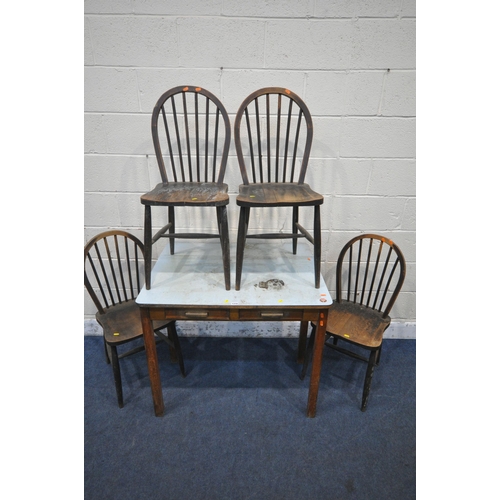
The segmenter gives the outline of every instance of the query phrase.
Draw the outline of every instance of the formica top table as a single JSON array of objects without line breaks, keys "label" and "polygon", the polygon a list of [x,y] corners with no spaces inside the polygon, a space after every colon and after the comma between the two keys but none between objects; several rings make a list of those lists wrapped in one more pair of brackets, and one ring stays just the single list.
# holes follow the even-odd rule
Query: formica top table
[{"label": "formica top table", "polygon": [[[292,253],[291,240],[251,240],[246,243],[240,292],[234,289],[234,262],[231,270],[232,290],[225,290],[221,247],[218,239],[201,241],[194,240],[176,240],[175,254],[171,256],[168,244],[160,255],[152,271],[150,290],[142,289],[136,300],[141,309],[144,336],[155,415],[160,417],[164,412],[164,406],[152,320],[249,321],[297,321],[301,323],[301,332],[305,332],[309,321],[317,321],[317,330],[314,347],[307,407],[307,417],[315,417],[316,405],[328,312],[332,300],[322,276],[319,289],[314,288],[314,262],[311,244],[299,240],[296,255]],[[298,344],[298,361],[302,363],[305,350],[305,334],[304,341]],[[233,247],[230,254],[235,255]]]}]

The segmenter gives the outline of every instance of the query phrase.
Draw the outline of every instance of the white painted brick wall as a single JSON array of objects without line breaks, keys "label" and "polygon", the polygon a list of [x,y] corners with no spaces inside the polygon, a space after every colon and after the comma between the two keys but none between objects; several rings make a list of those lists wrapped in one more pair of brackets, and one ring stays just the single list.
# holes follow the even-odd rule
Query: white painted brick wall
[{"label": "white painted brick wall", "polygon": [[[286,86],[302,96],[313,113],[314,138],[307,181],[326,196],[321,216],[324,242],[322,272],[332,293],[334,289],[334,263],[341,246],[351,237],[362,232],[379,232],[393,239],[402,249],[407,259],[408,271],[404,289],[392,312],[394,323],[389,336],[415,336],[416,317],[416,251],[415,180],[416,158],[415,39],[416,13],[415,0],[224,0],[85,0],[85,240],[107,228],[123,228],[143,237],[143,208],[138,198],[160,181],[150,133],[150,113],[159,96],[170,87],[187,84],[205,87],[218,96],[227,108],[232,122],[241,101],[252,91],[265,86]],[[234,201],[241,179],[234,149],[232,144],[226,178],[230,191],[229,223],[234,239],[239,215]],[[290,223],[288,211],[277,210],[253,216],[251,224],[263,228]],[[178,226],[198,230],[205,212],[200,209],[178,214]],[[85,319],[90,320],[95,312],[90,300],[85,297]],[[160,210],[153,220],[158,227],[167,221]],[[311,229],[311,223],[304,218],[304,225]]]}]

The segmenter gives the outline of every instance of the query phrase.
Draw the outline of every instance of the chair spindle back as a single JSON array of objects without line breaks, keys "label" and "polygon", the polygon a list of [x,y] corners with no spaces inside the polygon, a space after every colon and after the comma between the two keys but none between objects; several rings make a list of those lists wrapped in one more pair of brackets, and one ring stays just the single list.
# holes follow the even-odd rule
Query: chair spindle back
[{"label": "chair spindle back", "polygon": [[[258,90],[247,97],[240,106],[235,119],[235,142],[243,183],[290,182],[303,183],[308,163],[313,134],[312,118],[307,107],[301,98],[288,89],[276,87],[269,87]],[[250,176],[247,170],[247,165],[251,169]]]},{"label": "chair spindle back", "polygon": [[231,131],[228,114],[218,98],[203,88],[191,86],[178,86],[164,93],[157,102],[152,115],[152,136],[162,182],[210,182],[223,183],[230,143]]},{"label": "chair spindle back", "polygon": [[346,301],[360,304],[383,313],[383,317],[387,317],[402,287],[406,272],[406,265],[404,257],[399,247],[390,240],[381,236],[372,234],[365,234],[352,239],[341,250],[337,264],[336,275],[337,302]]},{"label": "chair spindle back", "polygon": [[84,248],[84,284],[98,310],[102,314],[111,307],[135,298],[141,289],[144,279],[144,248],[142,243],[139,239],[127,232],[116,230],[112,230],[100,234],[91,239]]}]

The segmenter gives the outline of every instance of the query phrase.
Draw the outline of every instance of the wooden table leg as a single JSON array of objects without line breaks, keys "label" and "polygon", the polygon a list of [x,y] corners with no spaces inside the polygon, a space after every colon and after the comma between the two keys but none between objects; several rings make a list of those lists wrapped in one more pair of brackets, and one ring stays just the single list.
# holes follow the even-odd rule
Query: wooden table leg
[{"label": "wooden table leg", "polygon": [[304,362],[304,358],[307,344],[307,334],[309,323],[308,321],[301,321],[300,328],[299,339],[298,350],[297,363],[301,364]]},{"label": "wooden table leg", "polygon": [[314,343],[309,392],[307,410],[307,417],[314,418],[316,413],[316,407],[320,378],[323,351],[325,339],[325,335],[328,315],[328,309],[320,312],[317,324]]},{"label": "wooden table leg", "polygon": [[164,412],[164,405],[161,384],[158,361],[156,346],[150,315],[149,308],[140,307],[144,341],[147,358],[148,368],[151,387],[155,414],[157,416],[162,416]]}]

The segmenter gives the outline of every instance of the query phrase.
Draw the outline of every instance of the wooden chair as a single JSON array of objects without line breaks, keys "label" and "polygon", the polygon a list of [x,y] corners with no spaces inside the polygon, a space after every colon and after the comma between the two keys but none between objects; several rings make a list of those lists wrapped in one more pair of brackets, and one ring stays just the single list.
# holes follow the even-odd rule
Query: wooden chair
[{"label": "wooden chair", "polygon": [[[123,408],[123,395],[119,360],[134,353],[144,350],[144,344],[125,352],[118,354],[117,347],[143,336],[140,308],[135,301],[143,283],[143,261],[144,247],[141,241],[131,234],[117,229],[101,233],[90,240],[84,247],[84,284],[94,303],[97,308],[96,319],[103,329],[103,333],[106,361],[112,365],[119,407]],[[181,372],[184,377],[185,372],[182,354],[174,321],[154,321],[153,327],[159,341],[164,340],[170,347],[171,361],[179,363]],[[167,327],[167,336],[160,331]]]},{"label": "wooden chair", "polygon": [[[392,321],[389,314],[397,298],[405,279],[406,267],[404,256],[398,246],[389,239],[374,234],[363,234],[352,239],[341,249],[336,268],[336,300],[330,308],[327,325],[325,345],[340,352],[368,363],[364,384],[361,408],[365,412],[374,369],[379,363],[384,332]],[[316,326],[313,322],[302,371],[300,378],[304,378],[314,342]],[[369,357],[362,356],[351,347],[355,345],[369,351]],[[301,332],[301,336],[307,335],[307,329]]]},{"label": "wooden chair", "polygon": [[[151,126],[154,147],[162,181],[153,190],[141,196],[141,202],[145,207],[145,232],[144,236],[146,272],[146,288],[150,290],[151,278],[152,247],[161,237],[170,238],[170,253],[174,255],[176,238],[220,238],[221,241],[226,290],[230,290],[230,259],[227,208],[229,202],[228,185],[223,183],[231,137],[231,129],[228,115],[222,103],[211,93],[203,88],[190,86],[179,86],[169,90],[160,97],[153,110]],[[216,207],[218,234],[203,233],[176,233],[175,216],[175,207]],[[151,206],[168,207],[168,223],[152,236]]]},{"label": "wooden chair", "polygon": [[[236,290],[240,289],[244,250],[246,238],[293,238],[292,251],[296,254],[297,238],[304,237],[314,245],[314,261],[315,287],[320,288],[321,237],[320,216],[320,206],[323,202],[323,196],[313,191],[304,181],[308,163],[313,135],[312,119],[309,110],[301,98],[288,89],[276,87],[271,87],[258,90],[249,95],[240,106],[235,119],[235,143],[238,160],[243,182],[240,186],[236,202],[240,209],[237,243],[236,278]],[[292,231],[287,233],[281,232],[262,234],[247,234],[251,207],[292,207]],[[299,223],[299,207],[314,206],[313,236]]]}]

